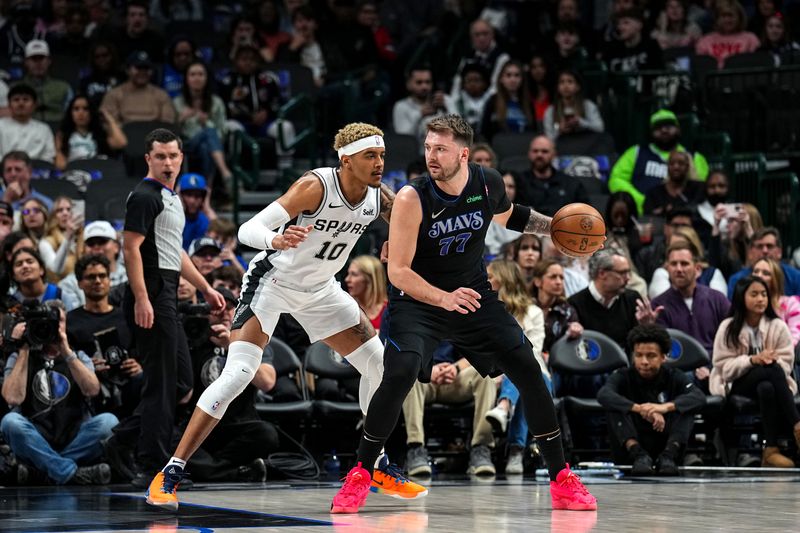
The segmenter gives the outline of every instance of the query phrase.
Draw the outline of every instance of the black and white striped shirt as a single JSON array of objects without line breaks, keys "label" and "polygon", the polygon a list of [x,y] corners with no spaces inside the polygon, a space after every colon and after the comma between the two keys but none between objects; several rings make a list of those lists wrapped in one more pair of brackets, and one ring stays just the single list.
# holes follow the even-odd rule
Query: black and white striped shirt
[{"label": "black and white striped shirt", "polygon": [[183,208],[179,195],[153,178],[144,178],[133,190],[127,200],[124,230],[144,235],[145,239],[140,248],[145,274],[158,270],[181,271],[182,236],[185,220]]}]

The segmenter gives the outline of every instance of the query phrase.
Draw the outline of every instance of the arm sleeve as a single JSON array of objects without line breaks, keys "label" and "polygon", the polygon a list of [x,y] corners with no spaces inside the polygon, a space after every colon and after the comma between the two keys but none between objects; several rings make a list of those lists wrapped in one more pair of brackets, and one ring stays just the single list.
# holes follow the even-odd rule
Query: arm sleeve
[{"label": "arm sleeve", "polygon": [[608,184],[609,190],[612,193],[623,191],[629,193],[634,198],[640,215],[641,215],[644,202],[644,195],[635,188],[632,183],[633,171],[638,153],[638,146],[634,146],[626,150],[616,163],[612,169]]},{"label": "arm sleeve", "polygon": [[147,235],[156,217],[163,210],[163,205],[158,198],[153,195],[146,195],[139,192],[133,192],[127,202],[124,231],[131,231],[143,235]]},{"label": "arm sleeve", "polygon": [[39,241],[39,251],[47,269],[55,274],[59,275],[63,272],[65,262],[70,249],[71,241],[72,240],[64,239],[56,252],[46,238]]},{"label": "arm sleeve", "polygon": [[611,375],[603,386],[598,392],[597,397],[598,402],[606,409],[623,413],[629,413],[635,402],[624,396],[620,392],[621,387],[625,377],[623,371],[618,370]]},{"label": "arm sleeve", "polygon": [[251,219],[244,223],[240,228],[238,234],[239,240],[244,244],[260,250],[271,249],[271,242],[275,235],[274,230],[283,225],[290,220],[290,214],[277,202],[273,202]]}]

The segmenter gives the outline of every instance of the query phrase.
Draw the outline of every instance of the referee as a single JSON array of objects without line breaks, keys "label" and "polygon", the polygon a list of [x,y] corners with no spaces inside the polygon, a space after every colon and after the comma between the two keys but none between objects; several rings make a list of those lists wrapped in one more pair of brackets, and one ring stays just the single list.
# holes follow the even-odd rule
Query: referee
[{"label": "referee", "polygon": [[147,176],[134,188],[127,201],[124,231],[124,256],[129,282],[124,305],[128,320],[135,323],[134,334],[144,373],[142,396],[133,418],[138,421],[138,439],[136,451],[136,465],[145,473],[158,469],[170,458],[171,442],[177,398],[178,362],[179,342],[185,342],[177,312],[177,285],[181,275],[199,290],[215,312],[225,307],[224,299],[197,270],[182,248],[182,235],[185,219],[180,197],[173,191],[183,160],[181,139],[169,130],[156,128],[145,137],[145,157],[148,167]]}]

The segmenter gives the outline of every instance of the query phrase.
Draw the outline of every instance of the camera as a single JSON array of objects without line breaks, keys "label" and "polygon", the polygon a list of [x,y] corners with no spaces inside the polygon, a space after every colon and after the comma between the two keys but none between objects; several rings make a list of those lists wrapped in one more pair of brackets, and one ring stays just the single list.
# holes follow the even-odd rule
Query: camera
[{"label": "camera", "polygon": [[9,307],[9,320],[3,335],[4,339],[11,339],[11,332],[18,323],[24,322],[26,326],[23,336],[19,343],[28,345],[32,348],[39,348],[45,345],[57,342],[59,338],[60,309],[42,304],[39,300],[30,299]]},{"label": "camera", "polygon": [[116,327],[111,327],[94,333],[94,341],[96,348],[96,352],[102,356],[109,368],[104,377],[108,382],[121,386],[128,382],[128,377],[123,371],[121,367],[122,363],[129,358],[128,352],[122,346]]},{"label": "camera", "polygon": [[198,346],[204,343],[210,335],[211,330],[209,316],[211,312],[211,307],[207,302],[195,304],[190,302],[180,302],[177,308],[178,312],[181,316],[184,329],[190,347]]}]

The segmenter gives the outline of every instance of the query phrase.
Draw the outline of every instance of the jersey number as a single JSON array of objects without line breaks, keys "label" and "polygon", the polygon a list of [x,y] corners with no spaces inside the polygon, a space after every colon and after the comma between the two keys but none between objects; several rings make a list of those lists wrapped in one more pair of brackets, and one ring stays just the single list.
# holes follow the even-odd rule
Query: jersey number
[{"label": "jersey number", "polygon": [[[313,257],[323,260],[337,260],[344,250],[348,244],[341,242],[337,243],[331,247],[331,241],[327,241],[323,243],[321,250]],[[328,251],[329,247],[330,247],[330,251]]]},{"label": "jersey number", "polygon": [[441,247],[439,255],[444,256],[448,254],[451,246],[454,241],[457,242],[456,253],[463,253],[465,247],[472,234],[470,233],[462,233],[452,237],[447,237],[440,240],[439,243]]}]

